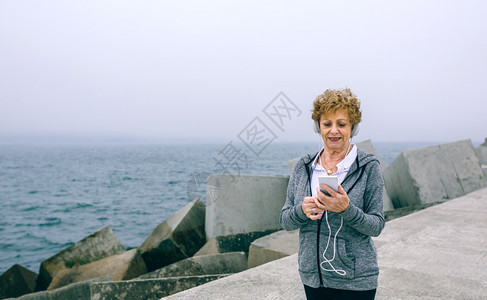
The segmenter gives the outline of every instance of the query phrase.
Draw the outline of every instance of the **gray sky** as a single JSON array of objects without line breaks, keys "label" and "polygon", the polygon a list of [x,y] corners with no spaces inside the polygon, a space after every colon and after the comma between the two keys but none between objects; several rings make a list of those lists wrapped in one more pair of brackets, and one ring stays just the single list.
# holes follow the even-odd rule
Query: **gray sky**
[{"label": "gray sky", "polygon": [[[313,98],[328,88],[350,87],[362,101],[363,119],[358,140],[386,141],[443,142],[467,139],[482,141],[487,135],[487,34],[486,1],[459,1],[218,1],[35,1],[1,0],[0,8],[0,141],[58,136],[75,138],[100,137],[163,139],[206,142],[235,140],[256,116],[282,141],[313,142],[318,139],[311,129],[310,111]],[[280,129],[262,111],[282,91],[303,114],[293,114]]]}]

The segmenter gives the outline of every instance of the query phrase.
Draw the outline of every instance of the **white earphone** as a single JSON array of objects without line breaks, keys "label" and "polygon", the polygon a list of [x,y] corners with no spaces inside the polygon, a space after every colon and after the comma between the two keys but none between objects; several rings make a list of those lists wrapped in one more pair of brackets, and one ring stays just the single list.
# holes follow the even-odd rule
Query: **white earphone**
[{"label": "white earphone", "polygon": [[[355,125],[354,125],[352,129],[351,136],[350,136],[351,138],[356,136],[359,132],[360,130],[359,123]],[[319,121],[315,120],[314,121],[313,127],[315,132],[320,134],[321,133],[320,128]]]}]

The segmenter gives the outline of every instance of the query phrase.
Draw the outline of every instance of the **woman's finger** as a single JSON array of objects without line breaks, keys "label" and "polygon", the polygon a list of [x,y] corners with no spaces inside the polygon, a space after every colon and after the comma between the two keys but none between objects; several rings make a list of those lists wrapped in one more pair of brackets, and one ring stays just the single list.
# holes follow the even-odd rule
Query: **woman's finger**
[{"label": "woman's finger", "polygon": [[[321,187],[329,193],[331,197],[336,197],[338,193],[334,190],[328,186],[324,184],[322,184]],[[340,187],[337,189],[340,190]]]},{"label": "woman's finger", "polygon": [[341,185],[339,185],[338,188],[338,193],[340,194],[348,197],[347,193],[345,191]]},{"label": "woman's finger", "polygon": [[325,204],[320,201],[317,199],[315,199],[315,203],[316,207],[322,211],[326,210],[327,209]]},{"label": "woman's finger", "polygon": [[321,218],[321,214],[312,214],[314,215],[309,215],[308,218],[312,220],[317,220]]},{"label": "woman's finger", "polygon": [[328,201],[329,201],[329,197],[322,191],[317,187],[316,190],[317,188],[317,198],[322,204]]}]

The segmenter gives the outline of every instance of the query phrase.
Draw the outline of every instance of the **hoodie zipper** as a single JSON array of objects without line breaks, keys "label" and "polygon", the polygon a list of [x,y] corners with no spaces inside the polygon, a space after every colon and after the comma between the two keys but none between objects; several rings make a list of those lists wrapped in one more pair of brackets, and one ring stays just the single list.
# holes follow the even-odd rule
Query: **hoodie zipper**
[{"label": "hoodie zipper", "polygon": [[319,275],[320,282],[320,286],[323,286],[323,282],[321,269],[320,260],[320,254],[319,247],[320,233],[321,223],[323,218],[320,218],[318,222],[317,233],[317,245],[316,249],[317,253],[317,263]]}]

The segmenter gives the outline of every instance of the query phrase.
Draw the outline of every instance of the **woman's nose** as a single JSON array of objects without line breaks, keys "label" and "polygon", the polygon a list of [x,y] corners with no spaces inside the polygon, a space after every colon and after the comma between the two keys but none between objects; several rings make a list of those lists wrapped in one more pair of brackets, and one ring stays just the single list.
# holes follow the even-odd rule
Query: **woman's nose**
[{"label": "woman's nose", "polygon": [[331,132],[334,133],[338,133],[338,129],[337,125],[332,125]]}]

